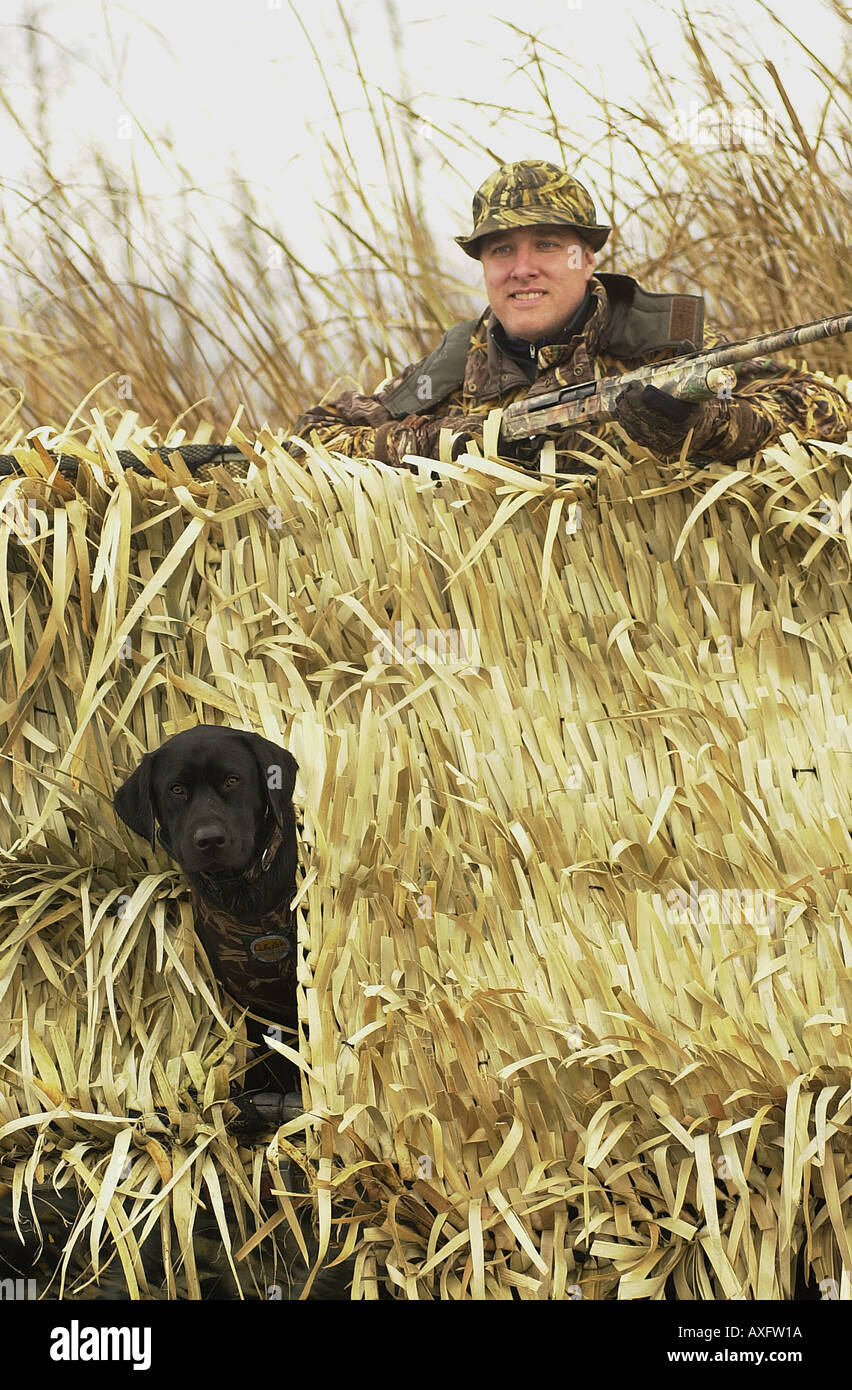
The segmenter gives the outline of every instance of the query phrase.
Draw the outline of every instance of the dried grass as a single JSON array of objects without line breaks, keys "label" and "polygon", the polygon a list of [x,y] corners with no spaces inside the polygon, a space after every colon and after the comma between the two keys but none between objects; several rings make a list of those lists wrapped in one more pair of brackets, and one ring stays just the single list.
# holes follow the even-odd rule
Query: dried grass
[{"label": "dried grass", "polygon": [[[79,1240],[139,1297],[198,1297],[202,1289],[192,1235],[201,1201],[223,1221],[231,1248],[255,1241],[251,1258],[275,1258],[260,1201],[262,1172],[282,1191],[287,1157],[305,1170],[321,1260],[353,1256],[353,1299],[662,1299],[667,1279],[677,1299],[789,1298],[795,1253],[843,1292],[852,1260],[843,1211],[850,1188],[850,1025],[849,534],[828,532],[819,501],[850,486],[852,447],[823,445],[809,455],[789,436],[759,463],[695,471],[653,462],[625,442],[593,483],[570,488],[485,459],[437,465],[444,483],[310,448],[293,458],[263,434],[245,482],[216,469],[210,482],[120,476],[102,423],[100,451],[71,484],[46,481],[35,449],[31,477],[0,483],[0,508],[15,495],[35,498],[39,539],[27,545],[0,528],[0,603],[4,616],[0,805],[5,885],[0,913],[0,1176],[25,1210],[31,1183],[77,1183],[88,1200]],[[194,942],[187,889],[171,860],[150,853],[111,813],[111,794],[143,752],[201,720],[251,728],[290,747],[301,764],[295,799],[303,809],[300,997],[305,1113],[267,1146],[239,1150],[221,1124],[228,1079],[244,1060],[238,1011],[219,990]],[[405,662],[382,661],[376,639],[396,625],[479,633],[480,667],[466,670],[435,653]],[[705,897],[706,918],[677,920],[666,895],[695,883],[705,893],[774,893],[775,922],[729,920]],[[177,1229],[163,1288],[144,1281],[136,1247],[147,1222],[162,1233]],[[279,1195],[278,1232],[295,1230],[294,1205]]]},{"label": "dried grass", "polygon": [[[530,77],[534,96],[527,111],[461,95],[442,126],[426,122],[431,159],[424,163],[424,104],[377,87],[366,75],[343,6],[338,7],[345,58],[360,81],[368,128],[336,101],[326,52],[314,47],[317,85],[326,90],[336,121],[336,138],[315,154],[329,181],[323,206],[324,246],[309,256],[235,174],[230,199],[201,191],[167,135],[144,131],[179,189],[170,220],[137,180],[103,151],[72,182],[52,167],[42,126],[27,127],[3,90],[0,106],[31,140],[33,173],[22,187],[0,177],[0,300],[0,431],[16,444],[37,427],[64,429],[80,402],[80,382],[114,430],[131,407],[163,437],[181,421],[194,433],[206,421],[219,438],[242,407],[246,431],[290,427],[306,407],[346,384],[371,392],[378,381],[431,350],[446,327],[481,311],[486,297],[470,280],[471,265],[451,240],[466,225],[472,190],[457,167],[474,151],[481,157],[481,178],[512,153],[523,130],[530,156],[562,160],[594,191],[599,213],[615,230],[597,260],[600,270],[631,273],[655,290],[704,291],[713,325],[733,338],[845,311],[852,302],[852,270],[846,213],[852,193],[848,116],[852,95],[848,51],[812,53],[807,33],[792,35],[802,67],[813,72],[822,103],[818,122],[804,130],[778,68],[749,49],[748,14],[768,11],[762,0],[743,7],[738,41],[727,39],[716,15],[670,17],[681,30],[683,61],[678,75],[690,85],[696,109],[719,119],[742,112],[771,122],[771,141],[748,145],[680,136],[671,77],[655,66],[654,43],[640,45],[648,80],[647,92],[613,100],[594,87],[600,135],[579,141],[573,116],[588,80],[582,54],[568,57],[517,26],[507,25],[505,53],[485,58],[488,96],[501,92],[504,72],[518,67]],[[809,364],[835,375],[847,369],[846,347],[836,340],[811,347]],[[379,162],[383,192],[364,186],[362,170]],[[436,209],[436,192],[458,209],[451,227]],[[850,11],[833,0],[842,34],[852,35]],[[32,90],[49,87],[43,71],[32,71]],[[729,56],[733,76],[724,84],[716,74]],[[772,15],[777,36],[789,31]],[[321,251],[333,270],[319,269]]]}]

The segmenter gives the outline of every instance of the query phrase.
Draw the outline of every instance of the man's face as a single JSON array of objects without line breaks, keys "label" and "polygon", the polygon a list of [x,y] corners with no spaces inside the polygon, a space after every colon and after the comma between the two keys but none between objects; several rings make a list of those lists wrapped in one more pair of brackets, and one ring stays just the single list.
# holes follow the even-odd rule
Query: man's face
[{"label": "man's face", "polygon": [[581,304],[595,264],[595,253],[573,230],[555,225],[518,227],[489,234],[479,241],[479,250],[489,302],[493,311],[509,336],[533,341],[551,336],[555,338]]}]

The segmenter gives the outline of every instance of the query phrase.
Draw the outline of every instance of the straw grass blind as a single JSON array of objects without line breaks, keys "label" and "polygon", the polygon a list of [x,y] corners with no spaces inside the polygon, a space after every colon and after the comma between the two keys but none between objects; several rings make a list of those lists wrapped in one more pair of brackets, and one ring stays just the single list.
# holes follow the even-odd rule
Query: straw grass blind
[{"label": "straw grass blind", "polygon": [[[137,1297],[201,1297],[197,1212],[213,1212],[235,1270],[272,1249],[306,1203],[317,1242],[310,1269],[340,1257],[353,1299],[661,1299],[668,1278],[678,1299],[789,1298],[795,1253],[804,1241],[817,1276],[847,1282],[852,1259],[844,1213],[850,1182],[852,720],[849,495],[852,447],[784,442],[738,467],[662,465],[625,442],[588,482],[543,476],[474,456],[404,472],[307,448],[289,455],[269,434],[245,441],[247,476],[192,478],[177,461],[149,480],[110,460],[136,436],[98,426],[75,482],[54,478],[36,447],[18,453],[25,476],[0,481],[0,601],[4,622],[0,684],[0,1184],[20,1213],[39,1184],[73,1193],[80,1206],[74,1246],[91,1297],[107,1264]],[[252,1146],[238,1147],[221,1119],[229,1083],[246,1058],[241,1012],[219,988],[193,935],[190,898],[177,865],[130,833],[111,811],[112,793],[145,752],[198,721],[252,729],[289,748],[298,760],[301,1050],[306,1115]],[[160,1292],[142,1277],[137,1246],[151,1230],[169,1247]],[[287,1161],[303,1173],[304,1198],[285,1179]]]}]

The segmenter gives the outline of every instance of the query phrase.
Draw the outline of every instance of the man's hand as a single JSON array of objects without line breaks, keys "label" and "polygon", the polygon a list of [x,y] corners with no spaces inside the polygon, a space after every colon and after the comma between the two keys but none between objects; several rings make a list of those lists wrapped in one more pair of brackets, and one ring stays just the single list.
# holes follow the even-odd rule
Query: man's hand
[{"label": "man's hand", "polygon": [[432,428],[428,433],[430,447],[429,454],[436,459],[439,455],[440,433],[442,428],[449,428],[452,432],[450,451],[453,462],[468,451],[470,444],[475,443],[481,451],[483,446],[483,430],[484,416],[466,417],[461,416],[432,422]]},{"label": "man's hand", "polygon": [[616,397],[616,418],[633,441],[650,449],[660,458],[668,460],[678,458],[690,429],[693,433],[688,459],[705,463],[712,459],[732,461],[751,456],[771,438],[776,427],[774,420],[766,409],[759,410],[746,399],[736,395],[692,403],[678,399],[652,386],[634,382]]},{"label": "man's hand", "polygon": [[474,442],[481,448],[483,416],[467,417],[463,416],[438,418],[422,415],[413,415],[378,427],[375,434],[375,457],[380,461],[400,467],[406,454],[437,459],[439,455],[440,434],[442,429],[452,430],[451,456],[454,461]]},{"label": "man's hand", "polygon": [[643,386],[641,382],[632,382],[616,399],[616,419],[633,441],[663,456],[678,453],[691,429],[696,431],[708,422],[708,407],[713,407],[716,403],[704,402],[697,404],[679,399],[651,385]]}]

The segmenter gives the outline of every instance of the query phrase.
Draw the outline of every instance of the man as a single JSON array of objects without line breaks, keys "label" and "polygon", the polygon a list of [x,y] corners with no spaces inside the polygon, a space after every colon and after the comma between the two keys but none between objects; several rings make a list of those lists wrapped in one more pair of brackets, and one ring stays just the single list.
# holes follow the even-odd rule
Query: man
[{"label": "man", "polygon": [[[452,457],[457,457],[473,441],[482,449],[482,425],[491,408],[602,376],[610,376],[723,341],[704,327],[704,305],[701,296],[651,294],[626,275],[594,274],[595,256],[612,229],[598,224],[591,195],[568,172],[544,161],[529,160],[500,166],[474,195],[471,235],[455,239],[465,252],[481,262],[490,307],[478,319],[452,327],[432,354],[408,367],[370,396],[351,391],[300,416],[294,432],[309,439],[313,430],[326,447],[352,457],[373,457],[398,467],[409,453],[437,459],[441,429],[453,430]],[[690,432],[689,460],[731,462],[751,455],[794,426],[803,436],[842,442],[852,425],[852,409],[837,388],[765,358],[745,364],[731,397],[691,405],[652,387],[635,384],[619,395],[616,421],[631,440],[664,459],[678,458]],[[558,470],[584,472],[584,466],[566,455],[568,449],[596,452],[574,429],[556,438]],[[500,439],[499,455],[535,465],[535,446]],[[589,428],[597,436],[624,446],[610,424]]]}]

